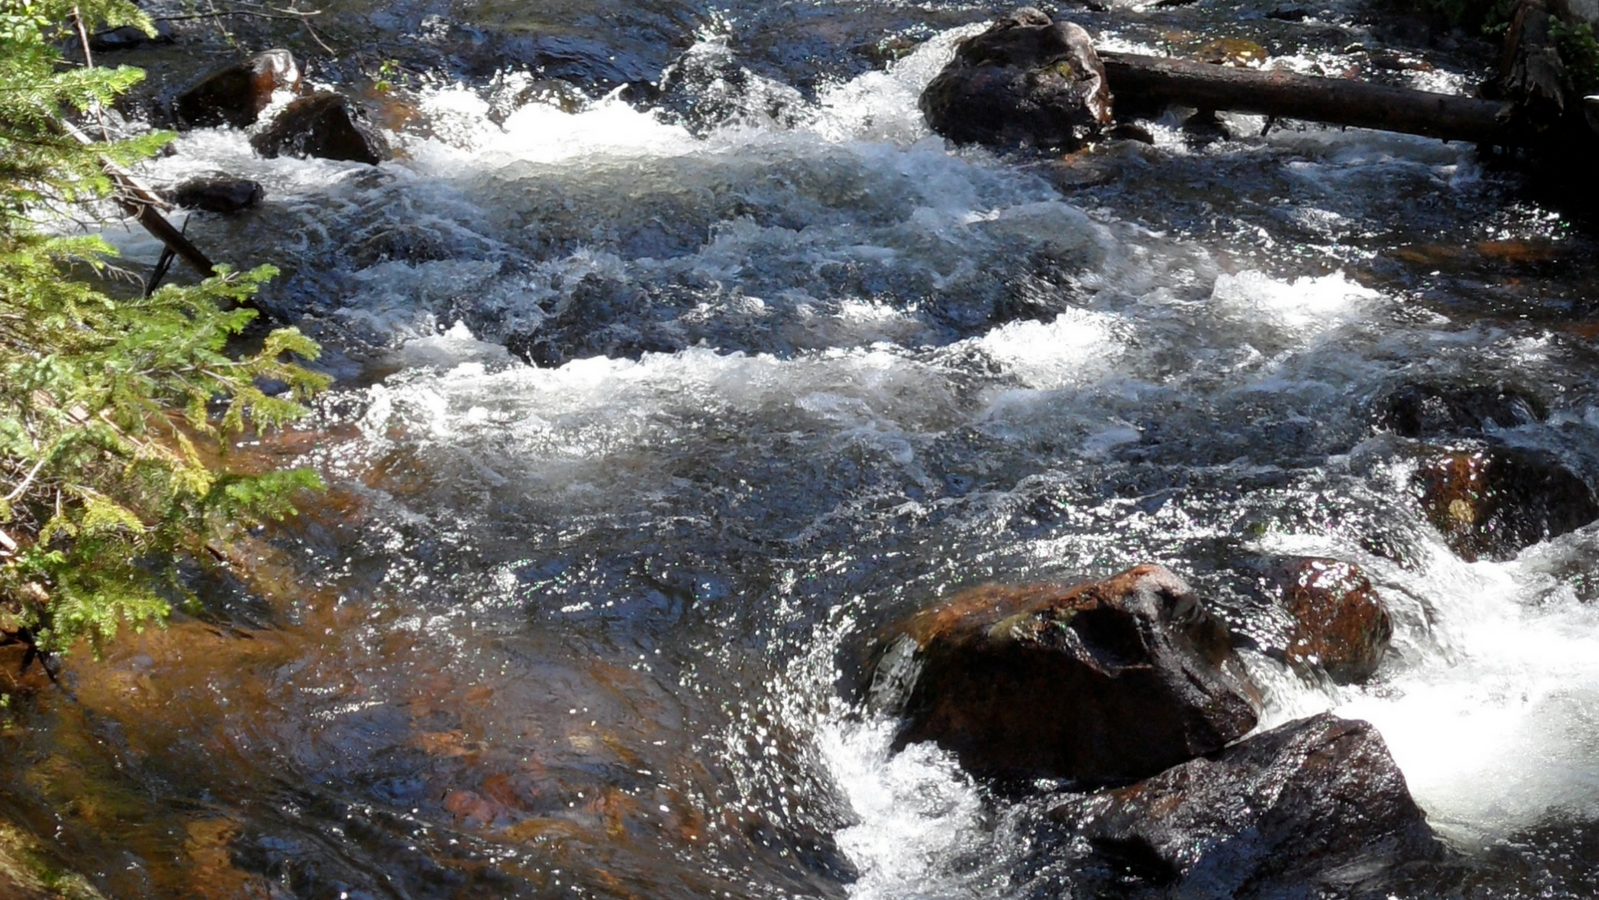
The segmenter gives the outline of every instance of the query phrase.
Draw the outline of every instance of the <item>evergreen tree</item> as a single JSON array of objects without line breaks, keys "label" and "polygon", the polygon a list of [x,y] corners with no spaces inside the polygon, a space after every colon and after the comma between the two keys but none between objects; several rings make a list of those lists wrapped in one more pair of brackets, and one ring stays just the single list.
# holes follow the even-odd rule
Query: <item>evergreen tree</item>
[{"label": "evergreen tree", "polygon": [[[317,346],[293,328],[273,331],[258,353],[234,359],[223,348],[256,314],[243,303],[274,270],[226,273],[189,287],[165,286],[148,297],[114,300],[82,275],[103,270],[113,249],[95,236],[63,235],[55,217],[108,197],[113,189],[103,162],[129,166],[155,152],[171,136],[161,133],[86,147],[62,132],[62,117],[108,105],[143,76],[137,69],[69,66],[58,51],[75,23],[150,26],[148,18],[127,0],[0,0],[0,638],[23,641],[39,652],[61,652],[82,637],[98,645],[126,622],[137,627],[168,614],[168,598],[180,595],[175,574],[179,559],[217,566],[211,551],[237,529],[292,513],[292,492],[320,485],[314,473],[302,469],[250,475],[226,471],[225,442],[242,432],[281,426],[306,412],[302,402],[327,382],[288,359],[316,357]],[[257,385],[269,382],[288,385],[287,394],[269,397]]]}]

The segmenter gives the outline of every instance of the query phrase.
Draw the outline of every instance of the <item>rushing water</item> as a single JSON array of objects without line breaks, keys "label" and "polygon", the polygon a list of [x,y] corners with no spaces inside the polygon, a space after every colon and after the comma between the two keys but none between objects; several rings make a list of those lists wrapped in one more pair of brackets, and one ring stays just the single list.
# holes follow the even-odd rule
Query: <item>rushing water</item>
[{"label": "rushing water", "polygon": [[[322,402],[314,428],[241,449],[241,458],[315,465],[333,490],[243,552],[253,583],[204,583],[204,611],[113,645],[103,663],[76,657],[63,690],[40,690],[6,711],[0,813],[45,838],[116,897],[718,897],[999,898],[1072,895],[1071,878],[1033,857],[1041,800],[993,797],[932,746],[890,753],[893,728],[860,690],[874,641],[893,621],[957,588],[985,581],[1074,580],[1156,560],[1187,576],[1237,629],[1259,624],[1227,575],[1228,560],[1259,553],[1318,553],[1361,564],[1396,617],[1395,648],[1368,686],[1310,684],[1258,655],[1248,662],[1269,693],[1268,725],[1327,708],[1377,724],[1431,820],[1462,855],[1394,878],[1394,896],[1592,896],[1599,867],[1599,530],[1584,528],[1501,562],[1464,563],[1446,549],[1409,492],[1416,443],[1375,429],[1370,405],[1402,383],[1517,383],[1549,406],[1548,420],[1499,432],[1505,442],[1551,450],[1599,484],[1599,359],[1592,351],[1593,240],[1463,146],[1302,126],[1191,148],[1170,120],[1155,124],[1156,146],[1119,144],[1064,165],[949,148],[922,125],[915,96],[985,10],[787,6],[710,14],[640,2],[586,39],[630,49],[617,66],[650,69],[651,30],[690,20],[653,107],[620,90],[573,111],[515,99],[535,73],[413,86],[389,110],[402,157],[381,167],[253,157],[239,132],[193,131],[150,174],[163,181],[217,168],[263,181],[268,207],[235,221],[193,216],[192,238],[285,269],[267,304],[323,338],[343,385]],[[1090,15],[1106,42],[1140,48],[1244,31],[1271,45],[1306,42],[1280,64],[1333,72],[1360,63],[1361,28],[1336,9],[1287,23],[1249,6]],[[1460,88],[1448,67],[1403,75],[1426,88]],[[152,261],[156,245],[117,234],[130,260]]]}]

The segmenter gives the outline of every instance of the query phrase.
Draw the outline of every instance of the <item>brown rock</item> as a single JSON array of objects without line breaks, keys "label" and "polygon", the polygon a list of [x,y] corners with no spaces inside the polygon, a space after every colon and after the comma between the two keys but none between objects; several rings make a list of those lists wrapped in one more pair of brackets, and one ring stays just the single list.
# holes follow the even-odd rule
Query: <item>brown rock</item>
[{"label": "brown rock", "polygon": [[[1091,785],[1137,779],[1221,747],[1247,732],[1256,722],[1259,695],[1230,646],[1225,628],[1211,617],[1182,580],[1162,567],[1144,564],[1101,582],[1067,588],[1055,585],[1016,587],[985,586],[964,592],[912,619],[902,646],[915,655],[903,712],[907,720],[897,745],[931,740],[955,753],[970,772],[1005,777],[1063,777]],[[892,652],[880,667],[879,680],[893,678],[896,661]]]},{"label": "brown rock", "polygon": [[1364,681],[1374,673],[1392,637],[1392,622],[1366,575],[1357,566],[1325,558],[1294,558],[1281,561],[1260,578],[1261,590],[1278,602],[1293,620],[1283,655],[1295,665],[1321,669],[1334,681],[1343,685]]},{"label": "brown rock", "polygon": [[173,110],[180,128],[226,125],[243,128],[256,122],[260,112],[268,106],[276,90],[298,91],[300,83],[300,68],[288,50],[277,49],[264,52],[246,61],[228,65],[205,74],[175,97]]},{"label": "brown rock", "polygon": [[325,92],[296,100],[283,110],[264,131],[252,138],[252,147],[263,156],[273,158],[282,155],[356,161],[372,164],[391,158],[392,152],[384,135],[368,123],[365,111],[341,95]]},{"label": "brown rock", "polygon": [[1350,889],[1394,863],[1441,856],[1442,852],[1378,732],[1369,723],[1322,714],[1253,737],[1209,757],[1192,760],[1135,785],[1074,798],[1052,810],[1049,816],[1072,831],[1085,872],[1162,890],[1161,895],[1199,900],[1277,896],[1286,889],[1293,896],[1322,896],[1325,890]]},{"label": "brown rock", "polygon": [[1599,507],[1588,485],[1547,451],[1477,441],[1461,449],[1441,451],[1424,460],[1415,477],[1415,488],[1425,512],[1451,549],[1468,562],[1482,558],[1505,561],[1533,543],[1573,531],[1599,518]]},{"label": "brown rock", "polygon": [[1076,149],[1091,134],[1111,122],[1111,100],[1103,68],[1085,29],[1068,22],[1055,22],[1037,9],[1022,8],[998,20],[991,28],[958,44],[955,59],[930,82],[918,102],[932,129],[958,143],[978,143],[1007,146],[1023,145],[1066,150]]}]

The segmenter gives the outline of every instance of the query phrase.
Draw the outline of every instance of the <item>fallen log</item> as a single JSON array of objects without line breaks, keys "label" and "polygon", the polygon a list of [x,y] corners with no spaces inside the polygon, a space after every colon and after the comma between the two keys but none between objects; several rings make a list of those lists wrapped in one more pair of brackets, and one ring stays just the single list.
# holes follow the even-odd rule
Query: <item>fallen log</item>
[{"label": "fallen log", "polygon": [[[213,262],[163,215],[161,210],[169,206],[153,190],[109,159],[101,156],[101,167],[118,187],[116,202],[155,238],[204,277],[213,277],[216,273]],[[91,145],[95,143],[93,139],[71,123],[63,121],[60,125],[66,133],[82,144]]]},{"label": "fallen log", "polygon": [[1513,126],[1513,103],[1393,87],[1352,80],[1310,76],[1284,71],[1267,71],[1132,54],[1100,52],[1108,82],[1118,105],[1181,105],[1201,109],[1226,110],[1419,135],[1435,138],[1504,146],[1525,145],[1538,137]]}]

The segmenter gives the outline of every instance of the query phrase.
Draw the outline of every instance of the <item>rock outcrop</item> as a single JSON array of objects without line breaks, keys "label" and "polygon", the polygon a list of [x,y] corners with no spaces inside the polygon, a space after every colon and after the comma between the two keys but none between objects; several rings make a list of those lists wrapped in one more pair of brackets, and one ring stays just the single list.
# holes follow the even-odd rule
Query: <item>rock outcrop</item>
[{"label": "rock outcrop", "polygon": [[1369,723],[1322,714],[1257,735],[1216,754],[1185,763],[1138,784],[1071,799],[1051,810],[1050,817],[1068,829],[1085,875],[1125,887],[1146,887],[1162,896],[1198,900],[1311,895],[1355,888],[1393,863],[1438,857],[1443,853],[1378,732]]},{"label": "rock outcrop", "polygon": [[1111,121],[1111,98],[1104,71],[1086,30],[1070,22],[1055,22],[1035,8],[1022,8],[1004,17],[984,32],[959,43],[954,60],[928,84],[919,101],[931,129],[957,142],[1009,146],[1027,145],[1045,149],[1073,150]]},{"label": "rock outcrop", "polygon": [[903,682],[905,724],[898,745],[931,740],[956,754],[968,771],[1005,778],[1058,777],[1089,785],[1128,782],[1220,748],[1252,729],[1260,697],[1229,643],[1228,635],[1181,579],[1160,566],[1143,565],[1102,581],[1075,586],[981,587],[966,591],[911,619],[904,638],[879,666],[878,682],[908,673]]},{"label": "rock outcrop", "polygon": [[269,105],[275,92],[279,90],[298,91],[301,79],[299,66],[289,51],[275,48],[245,61],[231,64],[208,72],[178,94],[173,103],[173,112],[180,128],[229,125],[240,129],[254,124],[262,111]]},{"label": "rock outcrop", "polygon": [[1573,531],[1599,518],[1599,507],[1589,486],[1550,452],[1489,442],[1476,442],[1457,449],[1438,451],[1421,463],[1413,484],[1424,511],[1451,549],[1468,562],[1480,559],[1508,560],[1530,544]]},{"label": "rock outcrop", "polygon": [[323,92],[295,100],[276,117],[267,128],[250,140],[252,147],[264,157],[273,158],[283,155],[353,161],[375,164],[391,158],[392,152],[386,138],[369,122],[364,110],[339,93]]}]

